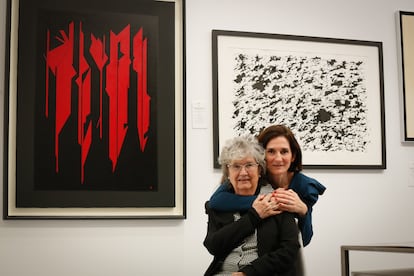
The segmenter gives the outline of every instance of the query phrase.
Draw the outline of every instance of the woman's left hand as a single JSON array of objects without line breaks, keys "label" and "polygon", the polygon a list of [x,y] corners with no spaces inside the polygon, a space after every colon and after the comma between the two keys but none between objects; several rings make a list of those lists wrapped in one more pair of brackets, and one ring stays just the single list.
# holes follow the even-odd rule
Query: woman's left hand
[{"label": "woman's left hand", "polygon": [[232,276],[245,276],[247,275],[243,272],[235,272],[230,275]]},{"label": "woman's left hand", "polygon": [[271,193],[267,194],[263,194],[259,195],[258,196],[253,203],[252,206],[258,214],[260,218],[264,219],[270,216],[276,215],[282,213],[282,212],[278,207],[278,205],[275,199]]},{"label": "woman's left hand", "polygon": [[279,189],[274,190],[273,192],[273,196],[275,199],[278,204],[279,202],[279,209],[285,211],[291,212],[293,213],[297,213],[301,216],[307,215],[306,214],[308,210],[308,209],[306,205],[300,198],[297,194],[296,192],[291,189],[277,188]]}]

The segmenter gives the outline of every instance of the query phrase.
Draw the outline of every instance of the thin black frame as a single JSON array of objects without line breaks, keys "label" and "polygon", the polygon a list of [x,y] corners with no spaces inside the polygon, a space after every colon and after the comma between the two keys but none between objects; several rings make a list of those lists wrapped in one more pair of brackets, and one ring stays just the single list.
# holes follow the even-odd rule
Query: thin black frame
[{"label": "thin black frame", "polygon": [[413,73],[412,67],[414,64],[414,54],[412,47],[414,46],[412,42],[414,38],[413,34],[414,22],[414,12],[399,11],[399,23],[400,45],[402,75],[402,94],[403,116],[403,141],[414,141],[414,85],[407,76],[411,76]]},{"label": "thin black frame", "polygon": [[[366,159],[363,154],[357,158],[349,157],[351,155],[340,152],[340,158],[331,156],[326,152],[317,153],[304,151],[303,165],[305,169],[386,169],[385,117],[384,105],[383,62],[382,42],[318,37],[276,34],[222,30],[212,30],[212,51],[213,117],[213,148],[214,168],[220,168],[217,159],[222,145],[225,141],[233,136],[247,133],[257,135],[253,130],[237,133],[232,130],[235,126],[230,118],[236,114],[229,111],[240,98],[228,96],[234,88],[234,83],[241,82],[239,78],[241,74],[235,76],[235,61],[240,53],[249,53],[258,57],[258,52],[273,51],[279,54],[286,52],[301,55],[311,55],[329,57],[332,52],[336,56],[347,58],[348,52],[344,48],[351,48],[356,52],[351,52],[350,56],[362,56],[371,65],[367,81],[374,89],[368,90],[371,110],[367,110],[370,117],[374,120],[368,127],[375,127],[375,133],[371,133],[370,139],[374,139],[375,147],[370,150]],[[257,127],[256,122],[251,123],[253,116],[242,121],[247,125],[250,121],[251,128]],[[272,123],[261,122],[260,128],[257,132]],[[287,124],[282,121],[277,123]],[[251,97],[246,100],[250,101]]]},{"label": "thin black frame", "polygon": [[[186,169],[185,150],[186,145],[185,112],[185,23],[185,0],[164,1],[166,5],[173,5],[173,18],[167,18],[175,23],[171,26],[175,31],[167,33],[160,28],[160,33],[172,41],[173,47],[167,50],[173,52],[173,64],[164,67],[173,68],[169,74],[173,75],[174,85],[167,91],[172,91],[173,105],[170,110],[174,113],[171,125],[163,125],[163,122],[158,122],[156,127],[169,129],[173,137],[167,137],[171,142],[162,141],[158,142],[161,149],[156,158],[159,169],[159,174],[163,174],[163,144],[173,144],[172,153],[172,163],[164,164],[173,171],[167,175],[173,175],[169,188],[163,188],[161,192],[157,191],[154,193],[161,193],[161,198],[167,191],[173,199],[173,203],[165,205],[150,204],[141,207],[139,202],[131,207],[123,205],[122,196],[116,197],[119,204],[95,207],[86,205],[73,207],[69,206],[59,207],[16,207],[16,162],[17,157],[16,142],[16,129],[19,122],[16,118],[18,85],[17,77],[19,53],[17,49],[19,33],[17,26],[19,19],[20,8],[18,0],[7,0],[6,35],[5,84],[4,109],[4,128],[3,137],[4,141],[3,172],[3,219],[186,219]],[[79,7],[86,5],[88,9],[92,9],[104,7],[103,12],[133,13],[142,14],[132,7],[137,6],[137,1],[131,0],[123,0],[105,4],[98,0],[79,1],[83,4],[72,1],[52,1],[44,0],[41,5],[50,5],[51,10],[61,10],[63,6],[70,12],[78,12]],[[123,191],[124,198],[131,200],[135,197],[149,197],[145,192],[137,191]],[[80,194],[92,193],[92,198],[101,200],[102,194],[107,193],[104,197],[110,198],[111,191],[99,191],[95,193],[88,191],[80,192]],[[149,6],[152,17],[153,13],[152,5],[159,1],[143,0],[141,4]],[[33,16],[38,16],[38,9],[33,9]],[[64,190],[61,198],[67,197]],[[159,19],[165,13],[159,13]],[[68,191],[69,197],[72,191]],[[167,104],[171,105],[171,101]]]}]

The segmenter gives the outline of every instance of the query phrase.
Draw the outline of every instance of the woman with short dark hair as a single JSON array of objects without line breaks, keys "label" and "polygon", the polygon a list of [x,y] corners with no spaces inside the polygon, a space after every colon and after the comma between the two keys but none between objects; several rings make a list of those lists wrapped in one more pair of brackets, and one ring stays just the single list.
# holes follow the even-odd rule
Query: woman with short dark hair
[{"label": "woman with short dark hair", "polygon": [[[265,170],[264,151],[255,138],[247,137],[237,137],[227,142],[223,148],[219,159],[227,187],[233,194],[244,197],[254,196],[255,200],[247,210],[222,212],[211,209],[207,201],[205,205],[208,216],[208,230],[203,244],[214,257],[212,262],[205,273],[206,276],[214,275],[219,276],[251,276],[256,275],[269,276],[273,275],[284,276],[292,276],[296,275],[295,265],[300,247],[297,225],[293,214],[289,212],[280,213],[278,204],[270,192],[273,188],[263,180]],[[266,195],[256,196],[260,193],[269,193]]]},{"label": "woman with short dark hair", "polygon": [[[291,130],[287,127],[283,125],[273,125],[264,129],[258,136],[258,140],[265,149],[266,173],[266,179],[271,184],[274,189],[273,195],[279,204],[279,210],[295,213],[298,220],[298,225],[301,232],[303,247],[309,244],[313,235],[312,218],[312,210],[320,195],[323,194],[326,188],[316,180],[301,173],[302,169],[302,154],[300,146]],[[227,185],[224,181],[211,197],[209,203],[209,207],[215,210],[222,211],[248,210],[257,196],[241,197],[236,195],[229,190]]]}]

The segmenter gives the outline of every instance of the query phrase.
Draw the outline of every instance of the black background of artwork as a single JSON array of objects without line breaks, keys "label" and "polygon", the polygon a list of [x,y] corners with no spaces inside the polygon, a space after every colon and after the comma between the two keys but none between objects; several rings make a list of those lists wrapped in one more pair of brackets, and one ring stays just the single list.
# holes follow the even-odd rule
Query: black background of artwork
[{"label": "black background of artwork", "polygon": [[[20,0],[19,30],[18,91],[16,157],[16,207],[175,207],[174,103],[174,12],[174,3],[124,0],[118,1],[58,1],[44,0],[38,1]],[[91,32],[98,36],[100,28],[104,33],[118,25],[121,30],[127,22],[144,26],[144,36],[149,38],[148,50],[149,54],[148,93],[151,98],[151,121],[147,149],[144,153],[137,152],[138,140],[135,129],[129,128],[115,175],[111,175],[108,171],[110,164],[105,151],[107,141],[98,142],[94,137],[89,158],[86,163],[84,184],[80,185],[80,160],[79,149],[76,142],[76,115],[77,97],[72,98],[72,115],[63,135],[59,175],[54,174],[54,151],[53,130],[54,124],[43,118],[45,69],[44,60],[44,43],[46,36],[42,25],[47,21],[55,22],[57,28],[65,28],[69,19],[73,19],[75,23],[84,16],[93,24]],[[131,113],[135,114],[136,106],[131,106],[129,119],[133,119]],[[130,33],[135,33],[138,27],[134,26]],[[96,128],[92,136],[97,137]],[[83,30],[87,33],[88,23]],[[130,93],[136,87],[130,86]],[[131,85],[136,80],[131,77]],[[134,103],[132,97],[129,102]]]}]

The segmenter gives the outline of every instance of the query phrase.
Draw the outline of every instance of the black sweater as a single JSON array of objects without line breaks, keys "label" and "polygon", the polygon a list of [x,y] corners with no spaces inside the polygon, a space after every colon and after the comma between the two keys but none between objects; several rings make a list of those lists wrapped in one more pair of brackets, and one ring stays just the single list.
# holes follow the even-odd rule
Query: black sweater
[{"label": "black sweater", "polygon": [[273,275],[282,276],[291,276],[295,275],[295,264],[300,246],[298,239],[298,229],[293,214],[286,212],[265,219],[261,219],[255,210],[251,208],[241,216],[240,220],[234,221],[234,212],[219,212],[209,208],[207,202],[205,205],[208,216],[208,230],[203,244],[214,257],[212,262],[205,273],[208,276],[218,273],[224,260],[231,251],[242,243],[245,238],[254,233],[257,228],[257,234],[258,258],[249,265],[239,270],[250,276],[268,276]]}]

